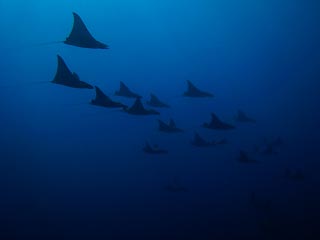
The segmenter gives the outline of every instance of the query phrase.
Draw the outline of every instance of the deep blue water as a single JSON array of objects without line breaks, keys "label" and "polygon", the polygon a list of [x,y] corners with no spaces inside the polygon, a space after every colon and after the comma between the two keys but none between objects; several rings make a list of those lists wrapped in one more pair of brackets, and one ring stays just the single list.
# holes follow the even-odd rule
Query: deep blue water
[{"label": "deep blue water", "polygon": [[[317,1],[287,0],[161,0],[74,1],[0,0],[0,7],[0,228],[0,239],[162,239],[195,239],[319,239],[320,196],[319,159],[320,47],[320,5]],[[101,108],[88,104],[95,95],[94,90],[76,89],[50,83],[57,69],[57,54],[62,56],[71,70],[76,72],[82,80],[99,87],[109,96],[130,106],[134,100],[113,96],[121,81],[143,96],[144,103],[152,92],[173,107],[160,110],[161,116],[133,116],[119,110]],[[108,50],[87,49],[61,44],[43,44],[65,39],[72,27],[72,12],[78,12],[93,35],[110,46]],[[211,111],[237,127],[232,131],[209,130],[201,127],[202,123],[210,120]],[[229,144],[203,149],[194,147],[190,143],[196,130],[207,140],[227,138]],[[186,89],[186,80],[191,80],[200,88],[213,93],[215,98],[194,99],[181,96]],[[284,141],[271,157],[255,152],[254,146],[278,137]],[[166,134],[158,131],[157,119],[167,121],[172,117],[185,132],[178,134]],[[154,156],[142,152],[146,140],[168,150],[168,155]],[[236,123],[233,117],[240,108],[257,120],[254,124]],[[239,150],[244,150],[260,162],[256,164],[243,164],[238,161]],[[177,179],[187,192],[170,192],[165,187]],[[299,181],[285,176],[286,169],[302,171],[305,178]],[[255,192],[255,201],[250,197]]]}]

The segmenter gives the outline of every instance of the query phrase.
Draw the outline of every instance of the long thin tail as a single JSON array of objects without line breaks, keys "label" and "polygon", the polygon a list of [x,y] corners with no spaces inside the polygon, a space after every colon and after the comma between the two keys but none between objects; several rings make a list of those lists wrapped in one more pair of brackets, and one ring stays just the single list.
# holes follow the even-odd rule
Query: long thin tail
[{"label": "long thin tail", "polygon": [[32,81],[30,82],[19,82],[3,84],[0,85],[0,89],[13,88],[20,88],[25,87],[38,86],[40,84],[46,84],[51,82],[49,81]]},{"label": "long thin tail", "polygon": [[65,42],[63,41],[54,41],[50,42],[46,42],[30,45],[31,46],[35,47],[46,46],[56,44]]},{"label": "long thin tail", "polygon": [[5,49],[10,50],[26,50],[28,49],[41,47],[46,46],[62,43],[65,41],[53,41],[51,42],[46,42],[31,44],[19,45],[11,46]]}]

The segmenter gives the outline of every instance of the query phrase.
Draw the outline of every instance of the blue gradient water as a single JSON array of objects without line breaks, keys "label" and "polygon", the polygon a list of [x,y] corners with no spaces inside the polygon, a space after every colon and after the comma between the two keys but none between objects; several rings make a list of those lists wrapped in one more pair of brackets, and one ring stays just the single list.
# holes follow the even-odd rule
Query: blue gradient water
[{"label": "blue gradient water", "polygon": [[[232,0],[222,1],[194,0],[80,1],[0,0],[0,7],[0,205],[0,239],[252,239],[318,239],[319,195],[319,88],[320,40],[319,17],[320,5],[317,1],[283,0]],[[110,110],[92,106],[88,103],[94,96],[94,91],[68,88],[50,83],[56,71],[57,54],[62,56],[71,70],[77,72],[81,79],[99,87],[115,99],[131,105],[133,101],[112,96],[122,80],[147,100],[151,91],[173,107],[162,111],[160,116],[131,116],[119,110]],[[38,46],[43,43],[64,40],[72,26],[72,12],[77,12],[97,39],[110,45],[110,50],[83,49],[62,44]],[[240,149],[252,152],[253,146],[266,138],[271,139],[279,136],[286,142],[277,155],[269,157],[252,153],[261,162],[256,165],[243,165],[236,160]],[[203,122],[210,121],[210,112],[216,112],[222,119],[237,125],[236,130],[225,132],[210,131],[200,127]],[[195,149],[190,143],[196,130],[207,139],[228,138],[229,144],[211,149]],[[187,78],[199,87],[215,94],[214,99],[188,99],[181,96],[185,90]],[[185,133],[173,135],[157,132],[157,118],[167,121],[172,117]],[[149,156],[142,151],[146,140],[170,150],[167,156]],[[241,108],[257,120],[257,124],[235,124],[233,115]],[[298,182],[283,177],[287,168],[302,169],[306,177],[304,181]],[[177,177],[189,192],[166,192],[165,186]],[[271,201],[271,207],[267,209],[254,206],[250,201],[251,192],[256,193],[261,201]]]}]

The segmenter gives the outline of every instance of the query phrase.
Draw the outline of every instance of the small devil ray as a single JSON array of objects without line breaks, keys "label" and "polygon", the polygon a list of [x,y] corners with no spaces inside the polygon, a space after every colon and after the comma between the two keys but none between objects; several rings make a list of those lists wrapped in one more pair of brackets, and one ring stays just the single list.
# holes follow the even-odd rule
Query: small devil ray
[{"label": "small devil ray", "polygon": [[97,106],[99,106],[109,108],[127,108],[127,106],[119,102],[116,102],[114,101],[103,93],[99,87],[95,86],[96,94],[96,95],[95,99],[91,100],[91,104]]},{"label": "small devil ray", "polygon": [[154,155],[167,154],[168,152],[168,151],[164,149],[160,149],[157,144],[156,146],[155,144],[152,148],[151,145],[147,142],[146,141],[145,146],[143,149],[144,152],[148,154],[156,154]]},{"label": "small devil ray", "polygon": [[142,97],[139,94],[132,92],[121,80],[120,85],[120,89],[117,91],[115,93],[116,96],[120,96],[130,98],[137,98]]},{"label": "small devil ray", "polygon": [[72,73],[67,66],[61,56],[57,55],[58,61],[58,65],[55,77],[54,78],[52,81],[52,83],[58,84],[74,88],[80,88],[93,89],[93,87],[89,84],[80,80],[79,76],[75,73],[74,72]]},{"label": "small devil ray", "polygon": [[216,115],[217,114],[211,113],[211,122],[202,124],[204,125],[201,126],[208,129],[221,130],[230,130],[236,128],[233,125],[226,123],[220,120]]},{"label": "small devil ray", "polygon": [[247,152],[246,152],[242,150],[240,150],[239,155],[237,160],[239,161],[237,162],[244,163],[257,163],[259,162],[255,159],[249,157]]},{"label": "small devil ray", "polygon": [[129,108],[124,108],[124,111],[128,113],[128,114],[137,115],[159,115],[160,113],[155,110],[151,109],[145,109],[141,101],[141,97],[137,97],[133,105]]},{"label": "small devil ray", "polygon": [[159,99],[156,95],[152,94],[150,94],[150,100],[146,102],[149,106],[161,108],[169,108],[171,107],[167,104],[159,100]]},{"label": "small devil ray", "polygon": [[247,114],[240,110],[239,110],[235,116],[235,120],[238,122],[247,123],[256,123],[256,120],[247,116]]},{"label": "small devil ray", "polygon": [[170,119],[169,123],[168,124],[161,120],[158,120],[159,128],[158,126],[159,131],[169,133],[178,133],[183,132],[183,130],[179,128],[177,128],[175,123],[173,119]]},{"label": "small devil ray", "polygon": [[197,88],[191,81],[187,80],[188,87],[187,91],[183,93],[183,96],[188,97],[200,98],[203,97],[213,97],[213,94],[212,94],[208,92],[203,91]]},{"label": "small devil ray", "polygon": [[63,43],[70,45],[84,48],[101,49],[108,49],[109,47],[108,45],[100,42],[95,39],[91,34],[82,20],[79,15],[73,12],[74,21],[73,26],[73,27],[70,34],[69,35]]},{"label": "small devil ray", "polygon": [[216,145],[214,141],[211,142],[207,141],[196,132],[194,133],[194,137],[192,141],[191,142],[192,145],[198,147],[207,147],[214,146]]}]

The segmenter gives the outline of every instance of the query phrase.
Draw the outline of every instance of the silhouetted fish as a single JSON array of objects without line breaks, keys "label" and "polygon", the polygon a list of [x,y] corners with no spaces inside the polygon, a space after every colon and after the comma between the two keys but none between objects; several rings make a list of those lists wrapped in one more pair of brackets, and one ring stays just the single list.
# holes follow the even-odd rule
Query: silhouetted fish
[{"label": "silhouetted fish", "polygon": [[211,142],[207,141],[196,132],[195,131],[194,137],[191,143],[193,143],[191,144],[197,147],[205,147],[214,146],[217,144],[213,141]]},{"label": "silhouetted fish", "polygon": [[133,98],[137,98],[142,97],[138,94],[133,92],[121,81],[120,83],[120,87],[119,91],[117,91],[116,90],[115,95],[124,97]]},{"label": "silhouetted fish", "polygon": [[66,39],[64,42],[66,44],[84,48],[103,49],[107,49],[110,47],[109,46],[96,40],[91,34],[88,30],[86,26],[78,14],[74,13],[73,12],[74,21],[72,30],[70,34]]},{"label": "silhouetted fish", "polygon": [[198,89],[191,81],[187,80],[188,87],[186,92],[184,92],[183,96],[190,97],[213,97],[213,94]]},{"label": "silhouetted fish", "polygon": [[98,106],[100,106],[108,108],[127,108],[127,106],[119,102],[116,102],[112,100],[101,91],[101,89],[96,86],[95,87],[96,93],[96,97],[91,102],[91,104]]},{"label": "silhouetted fish", "polygon": [[204,123],[202,126],[205,128],[219,130],[228,130],[236,128],[233,125],[223,122],[213,113],[211,115],[211,122],[209,123]]},{"label": "silhouetted fish", "polygon": [[72,74],[71,72],[67,66],[62,58],[58,55],[57,54],[58,61],[58,65],[56,73],[54,78],[52,81],[52,83],[58,84],[74,88],[83,88],[92,89],[93,87],[89,84],[80,80],[77,74],[73,72]]},{"label": "silhouetted fish", "polygon": [[137,97],[133,105],[129,108],[124,108],[124,111],[130,114],[135,115],[159,115],[160,113],[155,110],[151,109],[145,109],[141,101],[141,98],[139,97]]},{"label": "silhouetted fish", "polygon": [[251,123],[255,123],[256,121],[252,118],[248,117],[243,111],[239,110],[236,115],[235,118],[236,121],[245,123],[246,122]]},{"label": "silhouetted fish", "polygon": [[168,104],[164,103],[158,99],[158,97],[153,94],[150,94],[150,100],[146,102],[149,105],[154,107],[165,108],[169,108],[170,106]]},{"label": "silhouetted fish", "polygon": [[145,146],[143,149],[144,152],[150,154],[167,154],[168,152],[168,151],[163,149],[159,149],[157,145],[153,146],[155,147],[151,147],[151,145],[147,142],[146,141]]},{"label": "silhouetted fish", "polygon": [[158,130],[164,132],[169,133],[176,133],[183,132],[183,130],[179,128],[177,128],[175,123],[173,119],[170,119],[169,124],[166,123],[161,120],[158,120],[159,126]]}]

